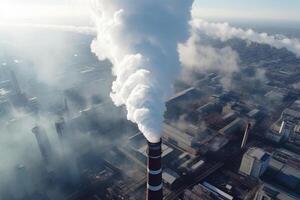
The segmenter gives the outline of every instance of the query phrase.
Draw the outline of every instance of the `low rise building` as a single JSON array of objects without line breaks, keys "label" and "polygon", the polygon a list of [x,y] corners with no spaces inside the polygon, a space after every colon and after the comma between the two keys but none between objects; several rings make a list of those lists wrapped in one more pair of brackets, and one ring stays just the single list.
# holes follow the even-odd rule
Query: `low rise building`
[{"label": "low rise building", "polygon": [[249,148],[245,154],[244,155],[242,159],[241,165],[239,170],[241,174],[242,174],[258,178],[265,172],[268,166],[270,158],[270,155],[263,150],[259,148]]},{"label": "low rise building", "polygon": [[298,144],[300,144],[299,139],[299,135],[300,115],[300,100],[296,100],[289,108],[284,109],[284,110],[281,115],[280,119],[277,120],[270,128],[266,134],[266,138],[272,141],[277,143],[282,142],[284,143],[287,142]]},{"label": "low rise building", "polygon": [[219,133],[223,134],[221,135],[229,136],[235,133],[236,131],[240,131],[245,124],[243,120],[240,118],[236,118],[235,120],[228,124],[226,126],[219,130]]},{"label": "low rise building", "polygon": [[280,189],[280,188],[272,186],[268,184],[262,184],[257,192],[255,197],[254,200],[298,200],[300,197],[300,196],[296,195],[297,194],[288,193],[285,191]]}]

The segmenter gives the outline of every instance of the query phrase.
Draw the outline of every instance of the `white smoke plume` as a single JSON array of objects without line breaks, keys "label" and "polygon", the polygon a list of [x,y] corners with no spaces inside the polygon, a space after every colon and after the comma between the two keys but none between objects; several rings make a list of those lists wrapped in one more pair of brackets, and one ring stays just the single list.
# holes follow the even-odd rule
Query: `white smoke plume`
[{"label": "white smoke plume", "polygon": [[231,81],[233,73],[239,71],[239,57],[238,53],[228,46],[220,49],[213,47],[208,44],[204,44],[202,37],[192,25],[190,29],[191,34],[189,38],[185,43],[181,43],[178,45],[178,49],[180,61],[183,67],[181,77],[182,80],[189,84],[193,84],[194,80],[193,75],[195,74],[209,72],[217,72],[222,75],[221,82],[224,88],[229,88],[231,85]]},{"label": "white smoke plume", "polygon": [[127,109],[127,118],[138,125],[139,129],[143,132],[148,141],[153,142],[158,142],[161,137],[161,127],[165,110],[165,101],[172,93],[172,84],[180,70],[180,65],[177,50],[177,44],[185,40],[188,36],[188,22],[190,18],[190,12],[193,0],[166,0],[162,1],[156,0],[94,0],[92,3],[94,19],[97,27],[98,35],[91,45],[92,51],[97,55],[100,60],[109,59],[113,65],[113,73],[116,77],[112,88],[111,97],[117,106],[125,105]]},{"label": "white smoke plume", "polygon": [[50,30],[68,32],[72,32],[87,35],[96,35],[96,30],[94,27],[86,26],[82,26],[64,25],[46,24],[41,24],[23,23],[0,23],[0,27],[11,28],[22,28],[39,29],[43,29]]},{"label": "white smoke plume", "polygon": [[236,38],[253,42],[261,44],[266,44],[278,49],[285,48],[299,57],[300,55],[300,40],[293,38],[289,38],[285,36],[281,35],[270,35],[266,33],[258,33],[251,29],[245,30],[241,28],[236,28],[231,26],[227,23],[211,23],[201,19],[194,17],[190,23],[194,30],[199,33],[203,33],[213,38],[219,39],[224,42],[230,39]]},{"label": "white smoke plume", "polygon": [[229,77],[234,72],[239,71],[239,57],[237,52],[230,47],[226,47],[219,49],[202,43],[200,35],[198,34],[192,29],[192,33],[189,39],[184,43],[178,44],[178,50],[180,58],[180,61],[184,67],[183,69],[183,73],[190,72],[194,73],[195,72],[200,73],[210,71],[217,71],[224,75],[224,77]]}]

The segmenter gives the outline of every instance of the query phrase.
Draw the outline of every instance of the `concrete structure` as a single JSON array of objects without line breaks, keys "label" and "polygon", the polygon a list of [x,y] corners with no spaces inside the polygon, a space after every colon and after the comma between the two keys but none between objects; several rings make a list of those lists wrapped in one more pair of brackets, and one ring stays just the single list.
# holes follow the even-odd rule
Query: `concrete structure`
[{"label": "concrete structure", "polygon": [[249,148],[247,152],[244,155],[242,159],[241,165],[239,170],[241,174],[248,175],[253,177],[258,178],[266,171],[270,159],[270,155],[263,150],[258,148]]},{"label": "concrete structure", "polygon": [[149,200],[162,200],[163,198],[163,194],[162,187],[163,189],[162,176],[161,155],[162,152],[161,147],[161,143],[163,142],[159,141],[161,142],[155,143],[148,142],[148,150],[147,175],[147,188],[146,199]]}]

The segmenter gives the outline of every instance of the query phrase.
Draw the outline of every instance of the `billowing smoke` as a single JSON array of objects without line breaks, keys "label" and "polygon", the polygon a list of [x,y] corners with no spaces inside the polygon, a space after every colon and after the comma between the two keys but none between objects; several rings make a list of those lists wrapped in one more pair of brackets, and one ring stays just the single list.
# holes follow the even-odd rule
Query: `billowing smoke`
[{"label": "billowing smoke", "polygon": [[239,58],[238,53],[228,46],[220,49],[214,47],[207,44],[204,44],[200,35],[196,33],[192,26],[191,34],[190,38],[184,43],[178,45],[178,49],[180,61],[184,67],[182,71],[182,77],[185,82],[193,81],[191,78],[193,73],[200,73],[212,71],[216,71],[223,75],[222,81],[224,86],[229,85],[230,80],[233,73],[239,71]]},{"label": "billowing smoke", "polygon": [[286,48],[288,50],[292,52],[299,57],[300,55],[300,40],[293,38],[288,38],[282,35],[270,35],[266,33],[258,33],[251,29],[245,30],[240,28],[236,28],[231,26],[227,23],[211,23],[198,18],[194,18],[190,23],[194,30],[199,33],[203,33],[213,38],[218,39],[224,42],[230,39],[234,39],[235,38],[244,40],[261,44],[266,44],[278,49],[282,48]]},{"label": "billowing smoke", "polygon": [[[239,54],[229,46],[226,46],[222,48],[216,48],[204,41],[207,37],[211,39],[219,40],[224,43],[231,39],[239,39],[260,44],[266,44],[278,49],[285,48],[299,57],[300,55],[300,40],[293,38],[288,38],[282,35],[270,35],[266,33],[258,33],[251,29],[244,30],[244,29],[232,27],[227,23],[216,23],[208,22],[199,18],[194,14],[190,23],[190,38],[184,43],[179,44],[178,51],[180,56],[180,60],[183,66],[183,80],[191,82],[191,74],[214,71],[220,73],[222,76],[221,82],[225,88],[230,85],[233,73],[240,71],[239,62],[240,64]],[[263,74],[259,73],[256,78],[261,79]]]},{"label": "billowing smoke", "polygon": [[92,3],[94,11],[94,17],[97,28],[98,34],[97,38],[93,41],[91,47],[93,52],[97,55],[100,60],[109,59],[113,65],[113,73],[116,77],[112,87],[111,97],[117,106],[125,105],[127,109],[127,118],[136,123],[147,139],[151,142],[159,142],[161,135],[161,128],[165,107],[165,101],[172,93],[172,84],[180,70],[180,65],[177,50],[177,43],[185,40],[188,35],[188,22],[190,18],[190,12],[193,0],[166,0],[162,1],[154,0],[94,0]]}]

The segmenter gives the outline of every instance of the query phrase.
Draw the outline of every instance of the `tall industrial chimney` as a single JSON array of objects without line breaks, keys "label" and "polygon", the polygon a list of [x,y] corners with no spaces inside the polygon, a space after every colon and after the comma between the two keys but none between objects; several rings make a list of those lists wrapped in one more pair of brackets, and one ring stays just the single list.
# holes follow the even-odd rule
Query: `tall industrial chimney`
[{"label": "tall industrial chimney", "polygon": [[14,71],[12,70],[10,70],[11,81],[12,81],[14,92],[18,95],[22,94],[21,93],[21,90],[17,79]]},{"label": "tall industrial chimney", "polygon": [[70,112],[68,102],[68,100],[65,96],[64,101],[64,111],[66,115],[67,119],[71,118],[70,117]]},{"label": "tall industrial chimney", "polygon": [[65,132],[65,127],[66,125],[63,117],[60,117],[55,123],[55,125],[56,131],[61,142],[62,142],[62,140],[66,137]]},{"label": "tall industrial chimney", "polygon": [[246,129],[244,135],[241,146],[241,148],[242,150],[245,146],[247,142],[248,137],[250,128],[251,128],[251,124],[249,123],[247,123]]},{"label": "tall industrial chimney", "polygon": [[161,146],[161,141],[157,143],[152,143],[148,141],[148,164],[147,173],[148,171],[147,178],[147,190],[146,199],[149,200],[162,200],[163,198],[162,185],[163,187],[162,179],[162,175],[161,154],[162,153]]},{"label": "tall industrial chimney", "polygon": [[37,126],[32,129],[32,132],[35,136],[42,156],[45,161],[45,163],[47,166],[50,162],[52,158],[52,152],[50,143],[47,135],[45,130],[42,127],[38,126]]}]

